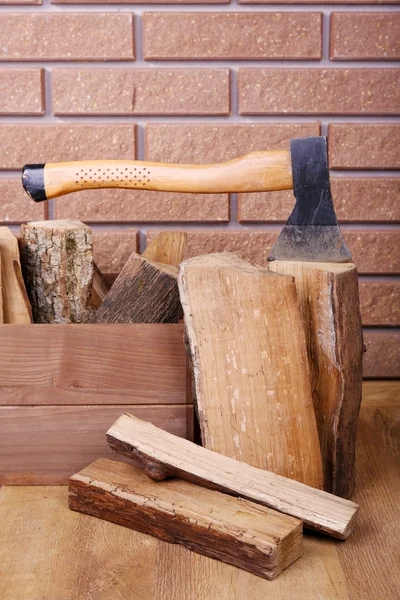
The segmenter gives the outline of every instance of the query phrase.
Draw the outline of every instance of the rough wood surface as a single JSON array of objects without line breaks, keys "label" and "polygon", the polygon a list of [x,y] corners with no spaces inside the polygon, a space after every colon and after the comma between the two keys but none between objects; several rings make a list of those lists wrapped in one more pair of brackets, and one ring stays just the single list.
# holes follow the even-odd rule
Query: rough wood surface
[{"label": "rough wood surface", "polygon": [[253,266],[232,254],[223,253],[196,257],[182,263],[179,276],[179,289],[184,312],[186,331],[193,363],[196,401],[203,443],[205,447],[255,466],[302,482],[317,488],[322,488],[322,463],[312,399],[305,337],[298,300],[293,278],[272,274],[265,268]]},{"label": "rough wood surface", "polygon": [[[357,478],[356,497],[362,504],[359,522],[351,537],[345,542],[305,534],[303,555],[274,581],[267,581],[232,566],[189,551],[182,546],[166,543],[151,537],[108,522],[67,510],[67,487],[2,487],[0,493],[0,597],[9,600],[115,600],[357,600],[396,599],[400,588],[398,567],[400,515],[397,506],[399,478],[396,450],[400,444],[398,418],[400,382],[390,381],[393,396],[386,392],[381,402],[381,411],[361,407],[358,435],[356,473]],[[363,385],[372,395],[382,382],[368,382]]]},{"label": "rough wood surface", "polygon": [[358,506],[351,501],[345,500],[290,479],[248,465],[244,463],[194,444],[187,440],[181,439],[131,415],[125,414],[118,419],[107,432],[107,441],[113,450],[132,459],[140,465],[148,476],[156,480],[162,480],[170,476],[177,477],[207,487],[245,498],[275,509],[303,520],[306,526],[341,539],[346,539],[350,534],[355,524]]},{"label": "rough wood surface", "polygon": [[1,324],[4,323],[3,306],[2,289],[2,285],[1,266],[1,248],[0,251],[0,322]]},{"label": "rough wood surface", "polygon": [[2,358],[0,362],[0,405],[73,404],[181,404],[187,402],[186,381],[186,359],[183,341],[183,329],[181,324],[123,324],[100,325],[94,324],[44,325],[32,325],[7,326],[7,335],[2,336]]},{"label": "rough wood surface", "polygon": [[107,282],[105,278],[102,274],[100,270],[94,262],[93,265],[93,278],[90,299],[90,304],[95,310],[99,307],[107,294],[111,286]]},{"label": "rough wood surface", "polygon": [[90,299],[93,277],[93,258],[91,229],[79,221],[68,220],[40,221],[21,225],[21,257],[25,281],[32,306],[33,318],[36,323],[81,323],[87,321],[91,316]]},{"label": "rough wood surface", "polygon": [[178,267],[183,259],[187,242],[187,233],[182,231],[163,231],[158,234],[147,246],[142,255],[149,260]]},{"label": "rough wood surface", "polygon": [[31,307],[30,305],[21,271],[20,256],[17,238],[11,232],[7,227],[0,227],[0,252],[1,270],[2,322],[9,324],[24,324],[31,323],[32,319]]},{"label": "rough wood surface", "polygon": [[97,323],[177,323],[182,316],[182,308],[180,302],[177,281],[178,270],[172,266],[150,261],[133,252],[94,316],[93,321]]},{"label": "rough wood surface", "polygon": [[355,482],[355,446],[358,416],[362,392],[362,360],[363,348],[357,270],[353,263],[341,264],[296,262],[292,261],[271,261],[270,270],[295,277],[295,282],[301,304],[307,340],[312,386],[313,399],[318,428],[324,471],[324,489],[335,494],[348,498],[353,494]]},{"label": "rough wood surface", "polygon": [[115,456],[108,446],[105,437],[105,433],[110,424],[115,421],[121,412],[129,410],[142,419],[147,420],[177,435],[186,436],[191,432],[187,425],[192,414],[192,407],[185,405],[123,405],[111,406],[58,406],[0,407],[0,485],[33,485],[66,484],[70,476],[102,455],[111,458]]},{"label": "rough wood surface", "polygon": [[182,544],[191,550],[236,566],[264,578],[272,580],[300,556],[302,551],[302,526],[301,521],[245,500],[230,497],[183,481],[173,480],[158,484],[147,478],[140,469],[119,462],[100,459],[71,477],[69,484],[69,505],[71,509],[105,519],[157,537],[165,541]]}]

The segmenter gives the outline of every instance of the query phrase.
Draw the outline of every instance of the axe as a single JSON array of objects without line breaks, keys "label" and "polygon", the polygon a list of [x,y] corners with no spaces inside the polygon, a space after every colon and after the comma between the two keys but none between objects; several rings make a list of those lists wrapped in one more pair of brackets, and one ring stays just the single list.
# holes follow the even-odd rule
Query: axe
[{"label": "axe", "polygon": [[259,151],[221,164],[199,165],[168,164],[143,161],[105,160],[26,165],[22,172],[22,183],[29,196],[38,202],[81,190],[107,188],[143,189],[175,192],[208,193],[251,192],[293,189],[296,200],[294,208],[269,257],[271,271],[294,276],[305,324],[312,378],[313,396],[324,468],[324,486],[326,490],[348,498],[354,490],[355,438],[361,396],[362,362],[362,335],[359,303],[357,271],[338,225],[331,195],[326,137],[311,137],[291,140],[290,151]]}]

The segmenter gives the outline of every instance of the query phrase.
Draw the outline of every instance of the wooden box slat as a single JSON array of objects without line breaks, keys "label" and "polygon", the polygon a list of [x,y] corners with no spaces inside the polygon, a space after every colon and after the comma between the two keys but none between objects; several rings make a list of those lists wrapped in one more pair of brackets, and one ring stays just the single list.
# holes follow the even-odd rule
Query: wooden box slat
[{"label": "wooden box slat", "polygon": [[123,412],[129,412],[170,432],[182,437],[192,438],[193,405],[161,405],[76,406],[0,407],[0,485],[52,485],[67,484],[70,476],[90,463],[100,457],[118,458],[116,454],[108,446],[105,435],[106,431]]}]

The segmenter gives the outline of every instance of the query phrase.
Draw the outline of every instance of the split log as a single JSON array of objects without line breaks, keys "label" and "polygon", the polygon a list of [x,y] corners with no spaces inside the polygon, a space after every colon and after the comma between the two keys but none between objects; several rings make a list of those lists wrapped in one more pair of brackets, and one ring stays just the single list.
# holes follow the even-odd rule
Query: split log
[{"label": "split log", "polygon": [[302,554],[302,526],[301,521],[247,501],[234,498],[178,480],[169,481],[161,484],[153,482],[133,466],[105,459],[99,459],[72,477],[69,483],[69,507],[74,510],[95,516],[159,538],[164,541],[182,544],[191,550],[236,566],[264,578],[272,580]]},{"label": "split log", "polygon": [[0,249],[1,271],[1,283],[2,313],[3,317],[2,322],[10,324],[26,324],[32,322],[32,317],[31,308],[22,275],[21,268],[19,248],[17,239],[7,227],[0,227]]},{"label": "split log", "polygon": [[93,318],[95,323],[177,323],[182,316],[182,308],[180,302],[177,281],[178,270],[174,267],[150,261],[133,252]]},{"label": "split log", "polygon": [[271,261],[270,270],[295,277],[295,282],[301,304],[307,340],[312,386],[313,399],[319,434],[324,471],[324,489],[337,495],[347,498],[353,494],[355,485],[355,451],[357,424],[362,392],[362,365],[363,343],[358,288],[358,276],[356,266],[351,263],[340,264],[285,261]]},{"label": "split log", "polygon": [[111,286],[110,286],[101,272],[95,263],[93,263],[93,278],[90,299],[90,305],[95,309],[99,308],[99,307],[107,294]]},{"label": "split log", "polygon": [[193,363],[195,386],[195,394],[203,445],[212,450],[318,488],[322,488],[322,464],[316,422],[313,407],[305,335],[295,285],[292,277],[281,276],[271,273],[265,268],[253,266],[232,254],[223,253],[196,257],[182,263],[179,278],[179,286],[187,336]]},{"label": "split log", "polygon": [[183,259],[187,241],[187,233],[182,231],[164,231],[166,232],[161,232],[151,241],[142,254],[143,257],[153,261],[174,266],[178,268]]},{"label": "split log", "polygon": [[306,527],[329,535],[339,539],[347,539],[355,524],[358,505],[352,502],[268,471],[258,469],[247,464],[207,449],[162,430],[150,423],[128,414],[123,414],[109,429],[106,436],[110,447],[118,453],[128,457],[141,467],[150,478],[159,481],[172,476],[235,496],[239,496],[301,519]]},{"label": "split log", "polygon": [[35,323],[81,323],[86,321],[91,313],[89,300],[92,286],[93,270],[92,235],[90,228],[79,221],[69,220],[31,222],[21,226],[22,239],[21,243],[22,247],[21,257],[23,264],[23,270],[29,296],[32,304],[33,315]]}]

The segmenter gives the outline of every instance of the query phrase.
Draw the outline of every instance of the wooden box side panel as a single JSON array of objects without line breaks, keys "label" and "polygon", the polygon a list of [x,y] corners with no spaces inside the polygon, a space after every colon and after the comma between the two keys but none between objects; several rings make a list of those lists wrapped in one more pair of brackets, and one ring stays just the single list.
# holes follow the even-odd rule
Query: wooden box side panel
[{"label": "wooden box side panel", "polygon": [[0,485],[66,485],[70,476],[100,457],[117,458],[116,453],[111,450],[106,441],[105,432],[123,412],[129,412],[178,436],[192,438],[193,406],[181,405],[161,405],[75,406],[0,407]]},{"label": "wooden box side panel", "polygon": [[158,324],[53,325],[0,325],[1,352],[0,369],[0,406],[122,404],[186,404],[186,358],[183,341],[183,326]]}]

